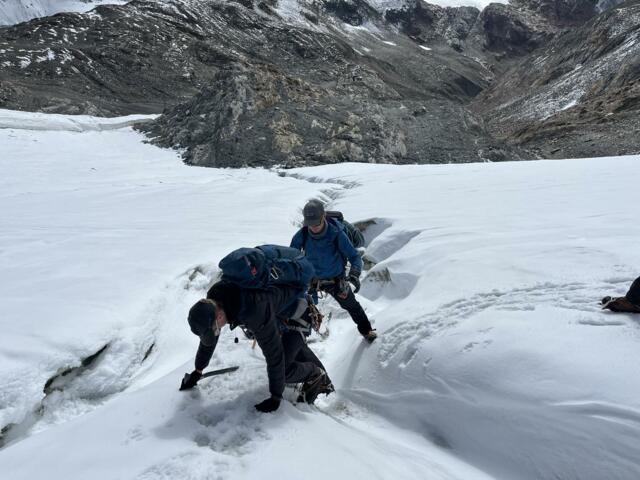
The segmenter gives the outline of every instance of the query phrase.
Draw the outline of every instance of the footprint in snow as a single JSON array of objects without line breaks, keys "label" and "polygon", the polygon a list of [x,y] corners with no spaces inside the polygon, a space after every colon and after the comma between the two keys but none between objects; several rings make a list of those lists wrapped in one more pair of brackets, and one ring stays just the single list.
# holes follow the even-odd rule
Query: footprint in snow
[{"label": "footprint in snow", "polygon": [[[607,284],[593,286],[578,282],[559,284],[547,282],[503,291],[495,290],[479,293],[443,304],[436,310],[413,319],[399,322],[390,329],[384,332],[379,343],[378,358],[384,368],[392,359],[403,352],[408,352],[400,362],[404,368],[411,362],[420,344],[434,335],[457,324],[462,321],[488,309],[507,311],[533,311],[540,306],[547,306],[585,312],[585,316],[578,323],[582,325],[595,326],[615,326],[626,325],[626,320],[621,318],[603,318],[599,307],[594,300],[600,291],[606,291]],[[462,350],[467,352],[474,348],[476,344],[469,344]],[[482,346],[488,346],[485,341]]]}]

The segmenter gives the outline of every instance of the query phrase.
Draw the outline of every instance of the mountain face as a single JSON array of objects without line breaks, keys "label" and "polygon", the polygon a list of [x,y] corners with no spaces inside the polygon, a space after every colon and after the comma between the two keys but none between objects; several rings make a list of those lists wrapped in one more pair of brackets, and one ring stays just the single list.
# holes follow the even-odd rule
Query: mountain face
[{"label": "mountain face", "polygon": [[[260,26],[258,39],[244,34],[241,49],[228,50],[233,57],[220,67],[214,79],[191,100],[170,110],[147,130],[161,145],[187,147],[186,157],[189,162],[200,165],[279,165],[294,166],[352,161],[391,163],[451,162],[487,159],[499,160],[517,154],[517,149],[507,149],[487,134],[481,120],[464,105],[488,85],[489,73],[476,61],[460,55],[451,55],[447,45],[427,50],[402,34],[376,26],[384,24],[382,18],[364,4],[360,4],[348,13],[351,23],[339,24],[331,15],[312,29],[293,27],[282,29],[279,18],[262,19],[255,9],[243,7],[233,12],[236,17]],[[331,7],[332,12],[344,16],[344,10]]]},{"label": "mountain face", "polygon": [[606,11],[583,24],[567,30],[511,68],[473,101],[473,109],[484,118],[491,133],[511,144],[522,146],[540,156],[550,158],[579,157],[631,153],[640,152],[640,9],[640,2],[634,1]]},{"label": "mountain face", "polygon": [[[577,155],[581,122],[602,135],[597,143],[606,154],[626,153],[638,147],[635,138],[620,143],[613,131],[619,123],[632,129],[638,58],[633,16],[637,14],[637,0],[599,13],[604,6],[594,0],[517,0],[509,4],[491,4],[481,12],[473,7],[443,8],[416,0],[402,0],[375,4],[360,0],[325,0],[317,3],[300,0],[137,0],[121,6],[104,5],[85,15],[66,13],[0,29],[0,107],[6,108],[113,116],[132,113],[164,113],[157,121],[142,127],[158,145],[183,149],[186,162],[209,166],[295,166],[348,161],[391,163],[442,163]],[[614,116],[601,104],[615,97],[621,105]],[[582,69],[590,80],[571,81],[571,73]],[[609,132],[597,127],[603,121],[612,127]],[[581,95],[567,87],[579,84]]]}]

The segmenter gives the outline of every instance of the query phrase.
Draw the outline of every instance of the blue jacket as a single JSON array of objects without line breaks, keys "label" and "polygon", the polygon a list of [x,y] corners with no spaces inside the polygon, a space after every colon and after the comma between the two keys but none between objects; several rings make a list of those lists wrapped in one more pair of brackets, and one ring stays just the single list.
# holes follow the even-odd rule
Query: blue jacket
[{"label": "blue jacket", "polygon": [[[305,227],[299,230],[292,239],[290,247],[303,250],[315,269],[317,277],[321,279],[329,279],[343,275],[347,259],[351,265],[351,269],[359,274],[362,270],[363,265],[360,256],[345,233],[342,224],[331,218],[326,218],[327,226],[324,235],[320,238],[313,238],[310,232],[304,233]],[[303,245],[303,240],[306,236],[306,245]]]}]

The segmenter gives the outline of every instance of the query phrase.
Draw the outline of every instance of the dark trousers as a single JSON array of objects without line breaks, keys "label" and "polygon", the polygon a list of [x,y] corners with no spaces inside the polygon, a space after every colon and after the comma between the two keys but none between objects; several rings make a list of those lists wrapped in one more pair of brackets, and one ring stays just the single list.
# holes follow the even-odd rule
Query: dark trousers
[{"label": "dark trousers", "polygon": [[299,331],[284,331],[282,334],[282,342],[284,351],[285,363],[285,383],[301,383],[306,381],[315,376],[318,372],[318,368],[326,370],[321,362],[308,346],[304,337]]},{"label": "dark trousers", "polygon": [[[340,281],[333,283],[335,284],[323,285],[320,288],[331,295],[339,304],[344,309],[349,313],[353,321],[356,323],[358,331],[364,336],[372,330],[371,324],[364,310],[360,304],[356,299],[354,294],[346,280],[342,280],[344,283],[342,287]],[[340,294],[347,293],[346,298],[341,298]]]},{"label": "dark trousers", "polygon": [[632,284],[629,290],[626,295],[626,298],[632,303],[637,306],[640,306],[640,277],[638,277]]}]

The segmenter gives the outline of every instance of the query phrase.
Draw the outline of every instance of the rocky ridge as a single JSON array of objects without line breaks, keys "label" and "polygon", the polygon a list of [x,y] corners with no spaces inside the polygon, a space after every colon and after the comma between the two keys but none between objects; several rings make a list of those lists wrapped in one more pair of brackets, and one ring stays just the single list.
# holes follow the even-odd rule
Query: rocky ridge
[{"label": "rocky ridge", "polygon": [[[615,8],[599,14],[599,5],[593,0],[519,0],[508,5],[491,4],[481,12],[473,7],[443,8],[416,0],[397,1],[380,8],[361,0],[326,0],[318,3],[301,0],[161,0],[155,1],[135,0],[124,6],[102,6],[87,15],[62,14],[0,29],[0,107],[63,113],[79,113],[110,116],[132,113],[165,113],[155,122],[142,127],[160,145],[182,149],[188,163],[210,166],[293,166],[350,161],[398,163],[460,162],[528,158],[550,153],[539,145],[554,144],[561,156],[566,135],[550,123],[573,108],[557,109],[544,119],[539,112],[550,102],[534,88],[547,88],[568,72],[545,82],[540,75],[553,75],[554,57],[534,72],[527,64],[561,41],[564,49],[579,49],[585,37],[598,44],[591,25],[616,23]],[[616,91],[633,92],[628,86],[637,80],[637,72],[631,66],[613,82]],[[609,154],[622,153],[635,142],[620,146],[604,141]],[[580,101],[615,92],[601,81],[601,92],[580,97]],[[620,37],[631,43],[635,34],[631,27],[620,30]],[[573,100],[570,93],[558,88],[556,96]],[[636,9],[637,2],[628,2],[622,8]],[[633,102],[624,104],[625,111],[634,109]]]},{"label": "rocky ridge", "polygon": [[495,136],[515,145],[523,146],[536,155],[546,158],[561,158],[640,153],[640,137],[640,1],[631,1],[593,17],[582,25],[565,31],[548,44],[511,68],[473,101],[473,109],[486,120],[488,127]]}]

